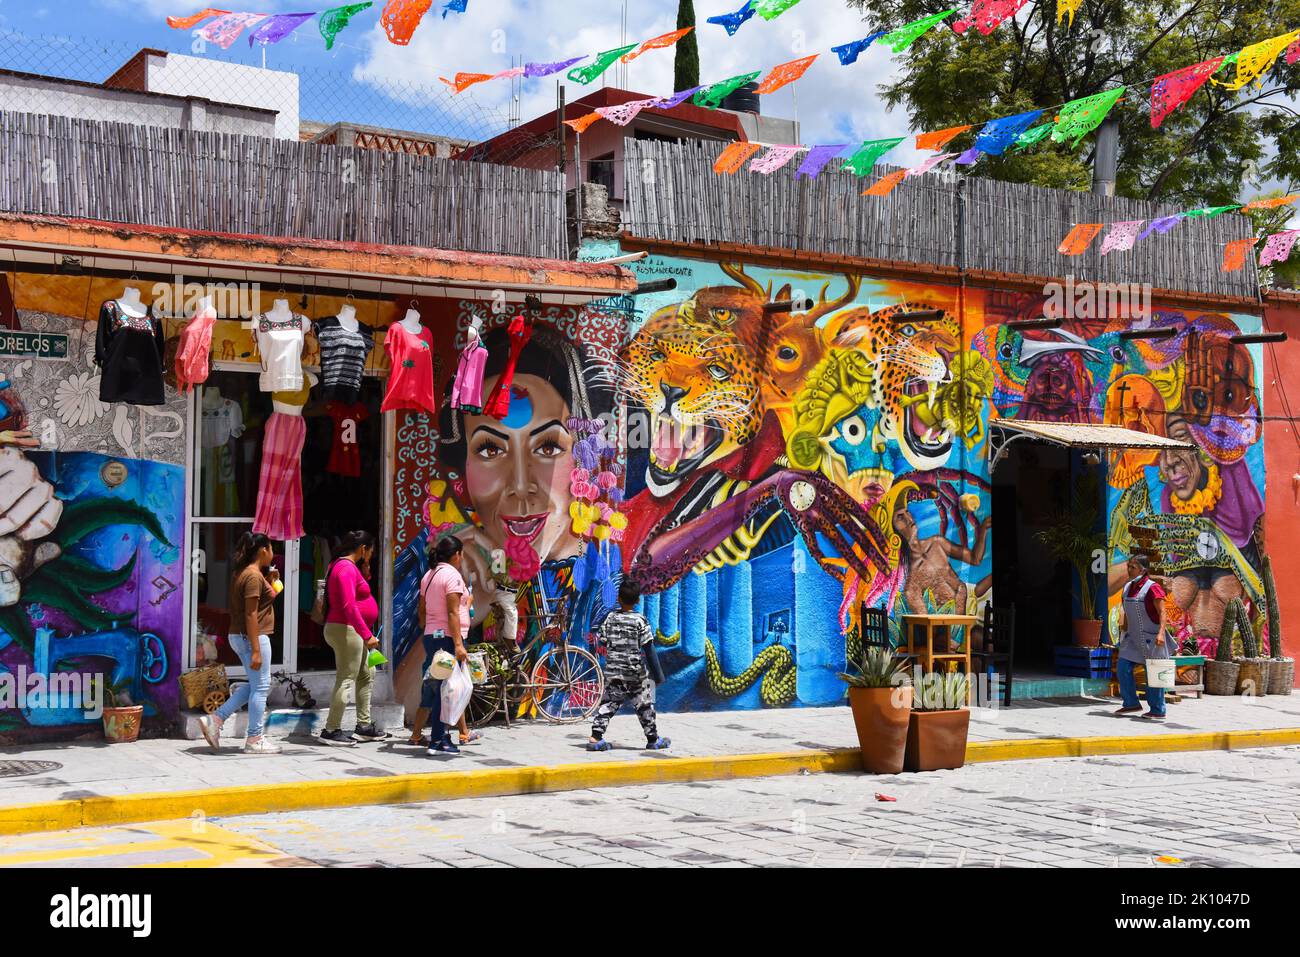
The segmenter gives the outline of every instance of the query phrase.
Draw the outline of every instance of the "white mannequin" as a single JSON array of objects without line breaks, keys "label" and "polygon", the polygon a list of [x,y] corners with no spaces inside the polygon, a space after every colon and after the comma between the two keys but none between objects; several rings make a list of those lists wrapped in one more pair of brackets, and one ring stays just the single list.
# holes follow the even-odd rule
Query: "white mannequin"
[{"label": "white mannequin", "polygon": [[225,400],[219,388],[204,388],[202,407],[206,410],[215,410],[221,407]]},{"label": "white mannequin", "polygon": [[118,306],[125,314],[134,318],[142,318],[147,315],[148,309],[142,302],[139,289],[132,286],[126,286],[122,295],[117,301]]},{"label": "white mannequin", "polygon": [[276,299],[273,304],[272,310],[266,314],[266,318],[274,322],[281,323],[289,321],[293,318],[293,314],[286,299]]},{"label": "white mannequin", "polygon": [[417,337],[421,335],[423,328],[420,314],[413,308],[407,310],[405,317],[400,322],[403,328],[412,335]]},{"label": "white mannequin", "polygon": [[359,323],[356,317],[356,310],[351,304],[344,304],[340,309],[337,317],[340,324],[344,329],[351,333],[357,332],[359,327]]}]

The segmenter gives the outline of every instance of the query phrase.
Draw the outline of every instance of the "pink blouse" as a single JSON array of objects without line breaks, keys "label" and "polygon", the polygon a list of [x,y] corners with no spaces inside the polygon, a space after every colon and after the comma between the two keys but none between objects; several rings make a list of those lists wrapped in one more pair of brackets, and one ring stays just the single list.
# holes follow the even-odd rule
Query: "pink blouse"
[{"label": "pink blouse", "polygon": [[209,374],[209,357],[213,331],[217,318],[215,309],[210,305],[206,305],[185,325],[180,334],[175,362],[177,386],[183,393],[191,390],[194,385],[205,382]]}]

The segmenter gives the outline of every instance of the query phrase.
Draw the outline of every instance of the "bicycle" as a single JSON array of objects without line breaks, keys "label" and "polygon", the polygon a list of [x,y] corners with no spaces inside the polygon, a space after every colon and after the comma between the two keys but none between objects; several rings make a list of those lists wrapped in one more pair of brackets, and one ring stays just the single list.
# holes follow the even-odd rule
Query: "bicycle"
[{"label": "bicycle", "polygon": [[[508,728],[513,714],[517,716],[529,704],[547,720],[556,724],[574,723],[589,719],[598,707],[604,691],[604,677],[598,658],[592,652],[568,644],[568,601],[565,597],[555,609],[531,617],[544,623],[536,635],[522,646],[506,654],[496,644],[488,643],[468,647],[466,651],[486,653],[488,668],[488,680],[475,686],[466,710],[466,723],[472,727],[483,727],[501,713]],[[529,661],[537,649],[548,645],[531,666]]]}]

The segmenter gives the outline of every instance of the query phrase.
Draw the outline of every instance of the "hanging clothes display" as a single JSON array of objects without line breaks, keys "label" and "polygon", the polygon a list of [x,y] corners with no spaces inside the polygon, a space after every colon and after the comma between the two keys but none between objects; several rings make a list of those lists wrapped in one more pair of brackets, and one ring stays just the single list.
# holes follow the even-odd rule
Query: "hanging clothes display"
[{"label": "hanging clothes display", "polygon": [[183,328],[180,334],[175,363],[177,386],[183,393],[188,393],[196,385],[206,381],[209,374],[209,360],[213,330],[217,320],[217,313],[210,299],[204,298],[195,315]]},{"label": "hanging clothes display", "polygon": [[501,374],[491,397],[485,402],[483,413],[499,420],[505,419],[509,412],[510,392],[518,359],[523,349],[530,339],[533,331],[533,319],[520,313],[512,321],[509,327],[509,335],[511,350],[507,364]]},{"label": "hanging clothes display", "polygon": [[306,425],[302,410],[309,398],[311,383],[307,381],[300,389],[275,392],[272,396],[274,410],[265,424],[261,452],[261,463],[253,532],[266,535],[277,542],[304,538],[301,462],[306,436]]},{"label": "hanging clothes display", "polygon": [[315,322],[314,331],[319,343],[323,390],[322,396],[325,400],[351,403],[357,401],[367,358],[374,347],[373,329],[357,322],[355,329],[350,329],[336,316],[329,316]]},{"label": "hanging clothes display", "polygon": [[433,415],[437,415],[433,376],[433,338],[429,329],[422,327],[418,335],[411,332],[399,321],[390,327],[385,339],[385,346],[390,362],[389,385],[380,411],[404,409],[424,410]]},{"label": "hanging clothes display", "polygon": [[101,368],[100,401],[107,403],[124,403],[145,406],[164,405],[163,359],[165,342],[162,326],[150,306],[144,316],[135,316],[126,312],[116,300],[107,300],[101,306],[95,345],[95,364]]},{"label": "hanging clothes display", "polygon": [[[361,460],[359,439],[357,433],[360,423],[368,419],[369,413],[364,404],[332,402],[325,405],[325,412],[333,422],[333,435],[330,453],[326,466],[326,472],[346,477],[359,478],[361,474]],[[350,426],[350,434],[344,432]]]},{"label": "hanging clothes display", "polygon": [[287,312],[285,318],[280,318],[274,312],[257,316],[255,336],[261,360],[262,372],[259,379],[259,389],[264,392],[297,391],[303,387],[302,357],[305,331],[310,323],[305,317]]},{"label": "hanging clothes display", "polygon": [[479,325],[477,321],[467,329],[467,342],[460,355],[451,399],[452,407],[473,414],[480,414],[483,408],[482,389],[484,370],[488,353],[482,341]]},{"label": "hanging clothes display", "polygon": [[204,481],[202,506],[204,516],[230,517],[241,514],[232,441],[243,435],[245,428],[243,412],[239,404],[222,396],[218,389],[208,388],[204,393],[201,411],[201,441],[204,473],[215,477],[212,481]]}]

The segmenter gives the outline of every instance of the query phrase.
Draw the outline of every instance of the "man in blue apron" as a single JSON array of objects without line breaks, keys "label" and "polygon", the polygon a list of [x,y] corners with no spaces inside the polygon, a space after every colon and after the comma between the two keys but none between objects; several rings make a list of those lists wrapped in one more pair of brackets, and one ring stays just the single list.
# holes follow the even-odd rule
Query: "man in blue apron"
[{"label": "man in blue apron", "polygon": [[[1119,619],[1121,635],[1117,676],[1123,705],[1115,714],[1123,715],[1140,712],[1134,669],[1148,659],[1172,657],[1172,649],[1166,641],[1166,615],[1164,607],[1165,591],[1149,574],[1149,557],[1136,553],[1128,559],[1127,570],[1130,579],[1121,592],[1122,602]],[[1140,716],[1149,719],[1162,719],[1166,717],[1164,688],[1146,688],[1149,710]]]}]

